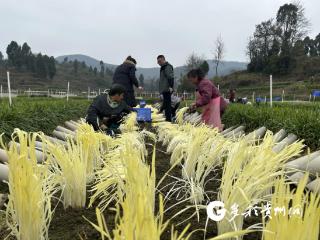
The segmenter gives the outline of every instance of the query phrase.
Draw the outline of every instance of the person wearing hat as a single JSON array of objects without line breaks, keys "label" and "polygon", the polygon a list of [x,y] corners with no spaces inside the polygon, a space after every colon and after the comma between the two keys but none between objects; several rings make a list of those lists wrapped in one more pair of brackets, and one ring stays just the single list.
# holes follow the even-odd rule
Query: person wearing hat
[{"label": "person wearing hat", "polygon": [[124,101],[130,106],[134,108],[137,104],[134,93],[134,86],[142,90],[143,88],[139,85],[139,81],[137,80],[135,72],[136,72],[136,66],[137,62],[136,61],[133,57],[129,56],[128,56],[124,62],[116,68],[113,77],[113,84],[119,84],[123,86],[125,90],[124,95]]}]

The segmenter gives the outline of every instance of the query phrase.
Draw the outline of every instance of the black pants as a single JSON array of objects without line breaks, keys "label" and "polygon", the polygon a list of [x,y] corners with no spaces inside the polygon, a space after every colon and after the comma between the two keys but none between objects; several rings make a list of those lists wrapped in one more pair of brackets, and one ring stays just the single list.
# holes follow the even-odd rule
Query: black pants
[{"label": "black pants", "polygon": [[171,99],[171,93],[169,92],[164,92],[162,93],[163,97],[163,108],[165,112],[166,121],[172,122],[171,121],[172,116]]},{"label": "black pants", "polygon": [[172,106],[172,117],[176,117],[176,112],[180,105],[179,101],[173,108]]}]

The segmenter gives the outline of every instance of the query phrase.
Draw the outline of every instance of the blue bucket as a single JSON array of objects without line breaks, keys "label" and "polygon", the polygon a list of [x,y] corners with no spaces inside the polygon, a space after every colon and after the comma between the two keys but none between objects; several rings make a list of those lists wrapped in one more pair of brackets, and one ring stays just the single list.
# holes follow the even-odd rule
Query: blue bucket
[{"label": "blue bucket", "polygon": [[138,112],[137,113],[137,121],[140,122],[150,122],[152,121],[151,116],[151,108],[134,108],[134,111]]}]

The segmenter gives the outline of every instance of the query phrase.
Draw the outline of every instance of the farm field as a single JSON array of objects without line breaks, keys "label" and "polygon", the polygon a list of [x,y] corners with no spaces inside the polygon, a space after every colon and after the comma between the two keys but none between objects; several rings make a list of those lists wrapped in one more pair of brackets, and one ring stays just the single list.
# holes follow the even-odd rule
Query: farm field
[{"label": "farm field", "polygon": [[[293,106],[288,104],[277,105],[272,109],[266,106],[231,105],[225,114],[223,121],[227,127],[245,125],[245,131],[241,128],[227,130],[221,133],[200,125],[193,124],[182,108],[176,124],[162,122],[162,116],[153,113],[154,124],[138,124],[135,120],[135,115],[131,113],[121,127],[122,134],[116,138],[110,138],[103,134],[96,133],[86,124],[69,121],[69,130],[64,131],[66,146],[50,142],[44,135],[33,135],[28,132],[42,131],[49,136],[57,125],[62,125],[69,120],[76,120],[84,116],[89,101],[74,98],[67,103],[62,100],[40,99],[17,99],[12,110],[5,107],[7,102],[2,102],[0,111],[1,121],[0,131],[4,133],[3,140],[9,143],[11,133],[15,131],[14,140],[20,143],[19,152],[17,146],[8,149],[9,163],[9,186],[3,181],[0,185],[0,194],[9,194],[8,208],[2,205],[0,215],[0,239],[4,239],[10,232],[6,223],[6,213],[14,236],[8,239],[18,239],[21,233],[22,239],[103,239],[149,239],[214,239],[218,234],[223,239],[257,239],[299,239],[319,239],[320,205],[319,189],[307,185],[316,181],[320,171],[307,169],[292,169],[288,164],[294,159],[298,159],[307,152],[304,144],[310,147],[312,152],[319,150],[318,125],[318,104]],[[268,203],[283,205],[288,212],[292,202],[305,205],[306,211],[298,218],[283,216],[266,219],[263,214],[247,216],[242,215],[251,204],[264,205]],[[223,201],[227,210],[226,218],[232,218],[234,204],[238,204],[239,214],[229,221],[225,219],[218,223],[208,218],[206,208],[209,203],[216,200]],[[44,212],[43,218],[33,222],[34,226],[39,225],[40,232],[35,235],[18,227],[28,223],[27,215],[32,213],[32,207]],[[37,164],[36,155],[30,153],[38,140],[43,144],[39,149],[46,154],[44,164]],[[24,176],[24,188],[27,195],[19,197],[20,182],[13,176]],[[13,166],[20,171],[26,168],[34,171],[33,175],[15,174]],[[29,194],[27,189],[42,196],[40,208],[35,195]],[[291,132],[306,142],[285,137]],[[320,155],[316,152],[310,160],[319,160]],[[18,207],[29,207],[22,211],[25,215],[20,215]],[[289,177],[302,172],[298,180]],[[281,231],[281,226],[285,224],[290,231]],[[280,233],[276,238],[267,231]],[[39,238],[27,238],[26,233]],[[287,133],[278,133],[280,129],[285,129]],[[29,133],[13,129],[17,127]],[[280,197],[285,194],[287,201]],[[272,131],[266,133],[266,128]],[[43,174],[37,175],[40,170]],[[42,179],[44,173],[47,177]],[[43,185],[38,185],[40,180]]]}]

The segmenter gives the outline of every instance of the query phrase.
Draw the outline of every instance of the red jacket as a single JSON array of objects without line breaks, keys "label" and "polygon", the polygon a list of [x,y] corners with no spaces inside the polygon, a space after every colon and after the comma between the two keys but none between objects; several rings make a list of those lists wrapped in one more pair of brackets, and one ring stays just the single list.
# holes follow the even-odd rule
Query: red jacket
[{"label": "red jacket", "polygon": [[[197,91],[199,92],[200,96],[196,101],[196,105],[197,107],[201,107],[207,105],[210,101],[212,99],[220,96],[220,92],[219,91],[210,80],[206,79],[202,79],[197,85]],[[221,96],[220,107],[221,111],[223,112],[225,109],[227,105],[227,104],[223,98]]]}]

